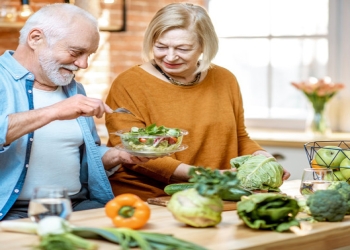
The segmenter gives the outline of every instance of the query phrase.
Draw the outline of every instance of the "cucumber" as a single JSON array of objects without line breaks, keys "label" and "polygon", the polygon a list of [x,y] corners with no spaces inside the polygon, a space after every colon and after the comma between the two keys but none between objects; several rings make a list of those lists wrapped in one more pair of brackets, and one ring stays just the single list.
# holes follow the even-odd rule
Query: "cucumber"
[{"label": "cucumber", "polygon": [[[248,196],[252,194],[252,192],[241,187],[235,187],[237,188],[232,188],[221,193],[221,196],[220,194],[222,200],[231,201],[240,201],[242,196]],[[177,192],[192,188],[194,187],[195,183],[176,183],[174,184],[170,184],[166,186],[165,185],[164,192],[168,195],[172,195]]]},{"label": "cucumber", "polygon": [[169,195],[173,195],[174,193],[188,189],[193,188],[195,183],[173,183],[175,184],[170,184],[166,186],[165,185],[164,192]]},{"label": "cucumber", "polygon": [[224,191],[221,196],[222,200],[231,201],[240,201],[242,196],[248,196],[252,194],[252,192],[243,188],[239,187],[235,187]]}]

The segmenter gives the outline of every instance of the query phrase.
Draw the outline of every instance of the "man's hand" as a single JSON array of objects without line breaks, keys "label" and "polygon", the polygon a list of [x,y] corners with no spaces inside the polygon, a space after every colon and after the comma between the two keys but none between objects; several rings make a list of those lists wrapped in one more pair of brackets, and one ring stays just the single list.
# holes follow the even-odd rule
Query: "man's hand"
[{"label": "man's hand", "polygon": [[47,107],[49,110],[49,112],[53,112],[57,118],[54,120],[65,120],[74,119],[80,116],[95,116],[100,119],[104,113],[112,113],[113,111],[111,108],[99,99],[87,97],[79,94],[72,97],[66,99],[51,106]]},{"label": "man's hand", "polygon": [[24,135],[34,131],[37,129],[42,127],[55,120],[68,120],[75,119],[80,116],[95,116],[100,119],[106,111],[108,114],[113,112],[111,108],[100,100],[95,98],[90,98],[79,94],[66,99],[53,105],[38,109],[31,110],[24,112],[9,114],[9,122],[5,145],[10,143]]},{"label": "man's hand", "polygon": [[103,164],[106,170],[108,170],[122,163],[133,164],[140,164],[148,162],[148,161],[153,158],[141,157],[135,156],[123,151],[119,150],[115,148],[111,148],[103,155],[102,160]]}]

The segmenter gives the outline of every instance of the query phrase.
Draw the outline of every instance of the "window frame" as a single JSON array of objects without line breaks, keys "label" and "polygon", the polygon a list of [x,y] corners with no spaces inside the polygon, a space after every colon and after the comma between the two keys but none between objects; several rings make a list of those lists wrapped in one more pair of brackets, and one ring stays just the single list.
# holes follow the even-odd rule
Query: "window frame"
[{"label": "window frame", "polygon": [[[234,38],[251,39],[262,38],[270,40],[275,38],[280,39],[286,39],[295,38],[308,39],[306,38],[315,39],[320,38],[327,39],[328,43],[328,52],[327,75],[331,77],[334,82],[341,82],[346,85],[346,89],[350,89],[350,77],[348,73],[344,73],[346,65],[350,65],[350,55],[347,57],[343,55],[349,49],[350,39],[345,35],[350,33],[350,6],[350,1],[342,0],[329,0],[329,13],[328,34],[324,35],[310,35],[282,36],[275,35],[261,36],[220,36],[220,38]],[[258,128],[298,130],[305,130],[306,119],[292,119],[260,118],[246,118],[245,120],[247,128]],[[338,95],[331,100],[329,104],[330,108],[327,112],[331,120],[332,131],[350,131],[350,119],[344,123],[344,119],[340,119],[342,115],[340,103],[345,100],[349,99],[347,103],[350,107],[350,92],[342,90]],[[271,66],[269,63],[268,68],[268,87],[267,91],[269,96],[268,101],[268,107],[271,108],[272,96]],[[207,0],[207,6],[209,6],[209,0]]]}]

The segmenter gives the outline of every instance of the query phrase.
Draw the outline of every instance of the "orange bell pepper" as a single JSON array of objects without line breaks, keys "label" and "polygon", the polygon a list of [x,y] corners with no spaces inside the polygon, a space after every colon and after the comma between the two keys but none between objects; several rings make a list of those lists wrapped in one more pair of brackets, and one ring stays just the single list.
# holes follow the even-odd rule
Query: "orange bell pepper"
[{"label": "orange bell pepper", "polygon": [[114,198],[108,202],[105,206],[105,212],[108,217],[112,219],[113,224],[117,227],[124,227],[134,229],[138,229],[142,227],[146,224],[150,217],[150,209],[148,205],[141,199],[136,195],[127,193],[125,194],[119,195]]}]

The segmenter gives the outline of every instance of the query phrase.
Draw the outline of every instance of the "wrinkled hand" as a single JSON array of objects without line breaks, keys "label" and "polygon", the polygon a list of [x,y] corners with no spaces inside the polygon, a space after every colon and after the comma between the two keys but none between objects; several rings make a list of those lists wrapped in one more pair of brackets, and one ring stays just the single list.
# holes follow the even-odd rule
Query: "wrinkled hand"
[{"label": "wrinkled hand", "polygon": [[133,164],[139,164],[147,162],[152,158],[145,157],[135,156],[123,151],[120,151],[119,158],[119,159],[122,163]]},{"label": "wrinkled hand", "polygon": [[81,94],[77,94],[53,105],[48,107],[50,112],[55,116],[56,120],[65,120],[74,119],[80,116],[95,116],[100,119],[104,113],[111,113],[114,111],[110,107],[100,100],[101,99],[87,97]]},{"label": "wrinkled hand", "polygon": [[111,148],[102,156],[102,161],[106,170],[108,170],[122,163],[133,164],[140,164],[145,163],[152,159],[154,158],[152,158],[135,156],[123,151],[119,150],[115,148]]},{"label": "wrinkled hand", "polygon": [[288,179],[291,175],[288,171],[283,168],[283,176],[282,177],[283,181]]},{"label": "wrinkled hand", "polygon": [[266,157],[273,157],[273,155],[271,155],[271,154],[267,152],[262,150],[257,150],[259,151],[254,151],[256,152],[252,153],[253,156],[260,155],[264,155]]}]

